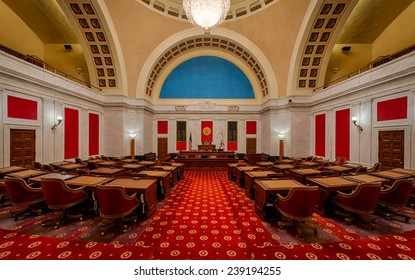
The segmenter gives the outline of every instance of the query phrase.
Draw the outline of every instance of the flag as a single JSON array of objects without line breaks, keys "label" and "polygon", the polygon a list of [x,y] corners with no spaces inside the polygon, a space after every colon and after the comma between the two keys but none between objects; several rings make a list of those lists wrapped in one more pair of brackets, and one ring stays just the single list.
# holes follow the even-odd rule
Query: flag
[{"label": "flag", "polygon": [[189,150],[190,150],[194,149],[192,147],[192,133],[190,133],[189,140]]}]

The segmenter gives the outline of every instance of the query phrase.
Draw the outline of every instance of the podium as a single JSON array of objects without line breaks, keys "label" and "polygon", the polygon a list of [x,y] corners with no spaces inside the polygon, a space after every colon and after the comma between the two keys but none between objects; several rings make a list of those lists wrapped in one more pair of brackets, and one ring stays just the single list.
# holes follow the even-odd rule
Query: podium
[{"label": "podium", "polygon": [[200,144],[202,145],[198,145],[198,151],[212,151],[214,150],[216,146],[213,144]]}]

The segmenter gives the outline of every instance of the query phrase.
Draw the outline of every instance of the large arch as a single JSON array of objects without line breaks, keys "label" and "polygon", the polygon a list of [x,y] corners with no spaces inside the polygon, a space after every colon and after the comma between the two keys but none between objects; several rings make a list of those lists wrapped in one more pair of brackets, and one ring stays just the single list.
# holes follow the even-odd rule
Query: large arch
[{"label": "large arch", "polygon": [[[150,55],[147,59],[141,71],[137,85],[136,98],[145,99],[154,103],[161,102],[158,98],[160,86],[160,77],[165,78],[172,69],[172,65],[178,65],[177,61],[183,62],[184,60],[201,55],[215,55],[226,59],[237,65],[247,76],[253,86],[257,99],[262,101],[278,97],[277,84],[273,70],[269,62],[260,49],[247,38],[235,32],[222,28],[215,28],[208,34],[204,34],[202,29],[198,28],[189,28],[170,37],[160,44]],[[188,103],[193,103],[190,99]],[[201,102],[199,101],[193,100],[193,102]]]}]

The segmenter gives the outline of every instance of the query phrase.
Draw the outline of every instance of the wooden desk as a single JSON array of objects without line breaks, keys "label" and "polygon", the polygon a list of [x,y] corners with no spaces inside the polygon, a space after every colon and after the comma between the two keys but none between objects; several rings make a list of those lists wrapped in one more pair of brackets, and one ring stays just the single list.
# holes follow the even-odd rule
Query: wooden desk
[{"label": "wooden desk", "polygon": [[80,164],[72,163],[70,164],[59,166],[59,169],[65,171],[70,171],[75,170],[79,168],[86,168],[86,165]]},{"label": "wooden desk", "polygon": [[87,161],[89,162],[98,164],[99,163],[104,162],[104,160],[100,159],[91,159]]},{"label": "wooden desk", "polygon": [[57,162],[53,162],[48,164],[51,165],[53,167],[58,168],[64,165],[73,164],[73,162],[67,161],[61,161]]},{"label": "wooden desk", "polygon": [[148,168],[157,164],[157,162],[153,161],[142,161],[137,164],[144,165]]},{"label": "wooden desk", "polygon": [[136,164],[131,163],[129,164],[125,164],[122,166],[124,170],[128,171],[139,172],[145,169],[146,169],[146,165]]},{"label": "wooden desk", "polygon": [[137,160],[133,159],[122,159],[122,163],[129,164],[136,164],[139,162]]},{"label": "wooden desk", "polygon": [[306,184],[307,181],[307,177],[320,175],[321,171],[314,169],[291,169],[289,171],[292,177],[299,182],[303,184]]},{"label": "wooden desk", "polygon": [[198,151],[213,151],[215,149],[216,145],[212,144],[200,144],[202,145],[198,145]]},{"label": "wooden desk", "polygon": [[328,166],[323,168],[326,170],[328,170],[333,171],[340,176],[341,174],[351,172],[352,170],[352,168],[343,166]]},{"label": "wooden desk", "polygon": [[347,190],[352,190],[357,187],[358,183],[354,181],[348,180],[342,177],[328,177],[324,178],[312,178],[308,179],[309,184],[312,185],[318,186],[320,192],[320,196],[316,206],[316,211],[320,214],[325,215],[329,212],[329,207],[330,197],[335,194],[336,191]]},{"label": "wooden desk", "polygon": [[260,161],[262,162],[258,162],[255,164],[261,167],[270,168],[273,166],[273,162],[267,161]]},{"label": "wooden desk", "polygon": [[228,176],[229,180],[231,180],[232,182],[234,175],[234,167],[235,169],[238,165],[238,163],[230,163],[232,164],[228,164]]},{"label": "wooden desk", "polygon": [[291,164],[296,162],[299,160],[291,159],[284,159],[279,162],[286,164]]},{"label": "wooden desk", "polygon": [[380,177],[388,179],[392,181],[398,180],[400,179],[404,179],[412,177],[412,175],[408,174],[391,171],[380,171],[378,172],[370,173],[371,175]]},{"label": "wooden desk", "polygon": [[68,186],[72,186],[76,187],[85,186],[90,189],[94,189],[97,185],[106,183],[114,179],[115,178],[105,177],[101,177],[84,175],[71,179],[67,180],[66,183]]},{"label": "wooden desk", "polygon": [[185,174],[184,170],[184,166],[185,164],[183,163],[171,162],[171,166],[179,167],[178,168],[178,178],[180,181],[183,177],[184,179],[184,174]]},{"label": "wooden desk", "polygon": [[156,207],[157,199],[156,200],[157,192],[157,180],[153,179],[143,179],[123,178],[119,178],[112,181],[104,184],[107,186],[120,186],[124,188],[128,192],[137,193],[141,195],[141,200],[143,204],[143,213],[148,217],[152,215],[156,211]]},{"label": "wooden desk", "polygon": [[148,170],[144,170],[138,173],[141,174],[145,174],[151,179],[157,179],[158,184],[158,188],[159,194],[163,197],[167,197],[170,192],[171,188],[170,189],[171,184],[170,177],[170,172],[168,171],[160,171]]},{"label": "wooden desk", "polygon": [[388,180],[384,178],[379,177],[366,174],[359,174],[361,175],[349,176],[344,176],[343,178],[359,183],[381,183],[388,182]]},{"label": "wooden desk", "polygon": [[9,167],[0,168],[0,177],[3,178],[5,174],[21,171],[26,170],[28,169],[20,166],[11,166]]},{"label": "wooden desk", "polygon": [[305,162],[300,162],[299,164],[306,167],[314,167],[320,165],[321,165],[321,163],[310,161],[303,161]]},{"label": "wooden desk", "polygon": [[238,166],[234,168],[235,172],[235,182],[238,186],[243,187],[244,187],[245,183],[245,177],[244,172],[251,171],[255,170],[259,168],[258,166]]},{"label": "wooden desk", "polygon": [[277,174],[276,172],[272,171],[247,171],[249,172],[245,172],[245,193],[248,198],[250,198],[254,199],[255,195],[254,188],[254,184],[255,180],[267,179],[268,175]]},{"label": "wooden desk", "polygon": [[178,168],[175,166],[169,166],[157,165],[152,168],[164,169],[162,170],[166,171],[170,171],[171,175],[171,180],[172,186],[176,185],[178,181]]},{"label": "wooden desk", "polygon": [[27,178],[43,175],[48,173],[48,172],[41,170],[36,170],[28,169],[30,170],[26,170],[10,173],[8,173],[7,176],[14,177],[14,178],[29,179]]},{"label": "wooden desk", "polygon": [[217,170],[225,170],[227,169],[227,165],[231,163],[237,163],[239,159],[235,158],[226,158],[218,157],[216,158],[177,158],[176,157],[175,162],[184,163],[184,165],[185,169],[189,170],[190,169],[202,169],[206,170],[210,169]]},{"label": "wooden desk", "polygon": [[114,177],[122,175],[124,173],[124,169],[120,168],[115,168],[102,167],[92,170],[89,171],[90,174],[106,176],[110,176]]},{"label": "wooden desk", "polygon": [[356,172],[358,168],[362,167],[362,165],[360,164],[350,163],[346,163],[341,165],[341,166],[347,167],[352,169],[353,172]]},{"label": "wooden desk", "polygon": [[255,180],[255,211],[263,221],[266,217],[265,208],[269,195],[274,194],[283,194],[288,193],[291,188],[300,186],[306,188],[308,187],[294,180]]},{"label": "wooden desk", "polygon": [[42,177],[43,178],[48,178],[61,179],[65,181],[79,176],[75,174],[67,174],[53,173],[50,173],[43,175],[29,178],[29,182],[32,183],[38,184],[40,185]]},{"label": "wooden desk", "polygon": [[102,161],[97,162],[97,165],[101,167],[112,167],[116,165],[119,165],[120,163],[113,161],[104,161],[100,160]]},{"label": "wooden desk", "polygon": [[389,171],[401,173],[406,174],[408,174],[412,176],[415,176],[415,170],[412,170],[400,168],[396,168],[389,170]]},{"label": "wooden desk", "polygon": [[282,172],[286,173],[289,169],[290,170],[294,168],[294,165],[288,164],[280,164],[278,165],[273,165],[272,169],[277,172]]}]

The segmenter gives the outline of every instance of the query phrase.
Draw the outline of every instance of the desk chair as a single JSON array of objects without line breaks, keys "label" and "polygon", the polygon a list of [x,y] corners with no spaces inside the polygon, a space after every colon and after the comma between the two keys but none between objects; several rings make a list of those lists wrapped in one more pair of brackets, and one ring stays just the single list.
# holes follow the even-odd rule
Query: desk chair
[{"label": "desk chair", "polygon": [[12,204],[12,208],[10,211],[13,219],[16,220],[23,214],[28,212],[32,213],[41,214],[44,207],[45,207],[44,203],[45,199],[43,193],[41,189],[32,187],[32,184],[28,184],[22,179],[18,178],[6,177],[4,180],[9,198]]},{"label": "desk chair", "polygon": [[403,208],[404,209],[410,198],[410,196],[414,186],[414,179],[410,178],[411,179],[404,179],[395,181],[391,186],[381,190],[377,204],[377,209],[376,214],[383,216],[387,219],[389,219],[393,216],[400,216],[406,220],[404,221],[408,223],[411,217],[407,215],[402,213]]},{"label": "desk chair", "polygon": [[357,186],[355,190],[350,193],[346,193],[338,191],[336,196],[332,200],[333,204],[342,210],[344,212],[335,211],[336,214],[347,217],[344,219],[348,225],[355,221],[370,222],[371,229],[375,229],[376,218],[373,214],[376,208],[376,204],[381,190],[381,185],[375,183],[369,184],[361,184]]},{"label": "desk chair", "polygon": [[101,218],[101,222],[105,225],[101,229],[101,235],[105,235],[106,232],[111,228],[118,225],[122,228],[123,232],[126,232],[128,229],[127,222],[131,221],[136,222],[138,218],[135,212],[141,204],[139,199],[136,194],[131,195],[127,195],[124,188],[120,186],[98,186],[95,190],[95,196],[97,200],[99,208],[99,213]]},{"label": "desk chair", "polygon": [[89,196],[84,187],[74,188],[69,188],[66,184],[62,179],[50,178],[41,178],[41,187],[48,207],[52,210],[57,210],[61,212],[61,214],[59,217],[51,219],[42,223],[42,226],[45,226],[50,223],[54,223],[56,229],[65,221],[69,218],[83,220],[83,203],[88,200]]},{"label": "desk chair", "polygon": [[277,198],[274,202],[274,206],[280,214],[282,218],[278,223],[278,227],[291,226],[295,226],[297,229],[300,238],[303,238],[303,231],[302,227],[307,226],[311,228],[316,235],[317,233],[317,229],[311,222],[311,218],[314,212],[315,205],[316,205],[319,194],[317,185],[312,187],[294,187],[290,189],[289,193],[285,196],[278,194]]}]

